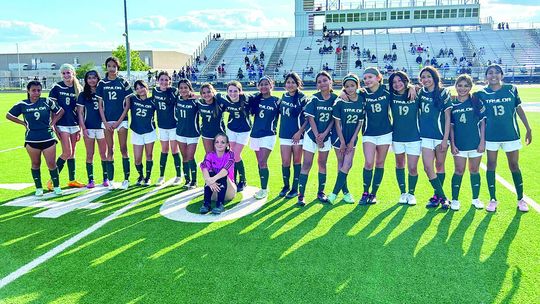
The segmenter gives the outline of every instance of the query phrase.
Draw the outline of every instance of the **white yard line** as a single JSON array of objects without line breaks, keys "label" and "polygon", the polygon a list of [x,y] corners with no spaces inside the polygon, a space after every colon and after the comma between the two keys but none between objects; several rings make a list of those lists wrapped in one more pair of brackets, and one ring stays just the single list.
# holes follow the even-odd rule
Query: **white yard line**
[{"label": "white yard line", "polygon": [[90,227],[71,238],[18,269],[0,280],[0,289],[24,275],[43,263],[55,256],[82,239],[89,235],[134,207],[140,203],[146,200],[168,185],[171,185],[174,179],[171,179],[161,186],[154,189],[142,196],[110,215],[96,223]]},{"label": "white yard line", "polygon": [[0,154],[1,153],[7,152],[19,149],[24,148],[23,146],[18,146],[16,147],[3,150],[0,150]]}]

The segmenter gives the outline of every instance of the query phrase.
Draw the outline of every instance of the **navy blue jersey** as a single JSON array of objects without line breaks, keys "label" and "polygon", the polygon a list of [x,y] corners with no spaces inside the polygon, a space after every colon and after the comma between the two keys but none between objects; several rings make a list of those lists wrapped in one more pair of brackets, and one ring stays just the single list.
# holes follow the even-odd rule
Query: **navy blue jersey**
[{"label": "navy blue jersey", "polygon": [[[346,145],[350,143],[358,125],[363,123],[365,115],[364,105],[365,101],[362,95],[359,95],[357,101],[345,101],[339,98],[336,101],[333,107],[333,112],[332,117],[336,120],[335,124],[340,124],[342,132]],[[336,130],[335,125],[332,134],[332,142],[333,146],[339,148],[341,144],[339,137]],[[354,143],[355,147],[358,140],[358,136],[357,136]]]},{"label": "navy blue jersey", "polygon": [[363,136],[380,136],[392,132],[392,125],[390,119],[390,95],[386,86],[380,85],[378,89],[373,93],[366,91],[364,95],[365,99],[365,121],[363,127]]},{"label": "navy blue jersey", "polygon": [[[107,121],[117,121],[121,116],[124,110],[125,104],[125,98],[129,95],[133,93],[133,91],[128,81],[123,78],[119,76],[113,80],[109,80],[108,78],[102,79],[98,84],[96,90],[96,97],[103,99],[103,105],[105,117]],[[126,114],[124,121],[128,119]]]},{"label": "navy blue jersey", "polygon": [[420,103],[418,99],[412,100],[408,99],[408,91],[401,95],[398,94],[392,95],[392,99],[390,104],[393,122],[393,129],[392,140],[396,142],[410,142],[419,141],[420,137],[418,119]]},{"label": "navy blue jersey", "polygon": [[155,87],[152,91],[152,96],[157,107],[157,124],[159,128],[166,129],[173,129],[177,127],[177,117],[175,117],[175,107],[178,96],[178,89],[170,87],[165,91],[161,91],[159,87]]},{"label": "navy blue jersey", "polygon": [[147,98],[143,100],[134,94],[129,97],[130,99],[130,104],[131,120],[130,129],[138,134],[145,134],[151,132],[155,129],[154,115],[157,108],[153,98]]},{"label": "navy blue jersey", "polygon": [[474,109],[472,100],[470,98],[463,102],[459,102],[458,100],[454,100],[451,112],[451,122],[454,132],[454,143],[459,151],[466,151],[475,150],[478,148],[480,141],[480,123],[485,117],[485,109],[482,104],[479,104],[479,110]]},{"label": "navy blue jersey", "polygon": [[208,104],[205,100],[199,99],[197,102],[197,106],[199,110],[199,114],[201,119],[201,135],[205,138],[209,139],[213,139],[217,134],[221,132],[225,132],[225,128],[223,120],[223,113],[222,109],[215,99],[212,104]]},{"label": "navy blue jersey", "polygon": [[55,84],[51,90],[49,94],[49,98],[56,102],[60,107],[64,109],[64,113],[62,117],[58,120],[57,125],[60,126],[77,126],[78,124],[76,109],[76,105],[77,97],[74,86],[69,87],[62,81]]},{"label": "navy blue jersey", "polygon": [[176,129],[176,135],[184,137],[196,137],[200,136],[200,119],[197,99],[190,99],[184,100],[179,95],[176,105],[175,115],[178,121]]},{"label": "navy blue jersey", "polygon": [[232,102],[228,97],[218,93],[216,95],[216,99],[219,103],[222,110],[229,113],[227,123],[227,128],[232,131],[237,133],[248,132],[252,129],[252,124],[249,115],[250,106],[249,105],[249,101],[252,97],[250,95],[244,94],[240,95],[238,102]]},{"label": "navy blue jersey", "polygon": [[499,90],[495,91],[488,87],[475,93],[477,97],[481,100],[486,108],[485,114],[486,118],[486,130],[485,137],[486,141],[500,142],[507,141],[511,141],[520,139],[520,134],[516,115],[517,107],[521,106],[521,100],[518,93],[517,86],[504,84]]},{"label": "navy blue jersey", "polygon": [[420,103],[420,112],[419,116],[420,136],[424,138],[442,140],[444,135],[445,117],[445,111],[452,107],[450,96],[447,90],[443,88],[438,94],[442,103],[442,107],[437,107],[434,101],[434,97],[435,91],[429,92],[424,88],[419,93],[417,97]]},{"label": "navy blue jersey", "polygon": [[97,96],[92,92],[90,98],[86,98],[82,92],[78,97],[77,101],[77,105],[84,108],[84,124],[87,129],[101,129],[102,122],[99,111],[99,102]]},{"label": "navy blue jersey", "polygon": [[253,109],[254,121],[250,136],[254,138],[259,138],[276,135],[276,131],[279,114],[279,109],[280,99],[271,95],[270,97],[266,98],[261,98],[259,103],[257,107]]},{"label": "navy blue jersey", "polygon": [[34,103],[28,100],[24,100],[17,103],[8,111],[8,116],[17,117],[23,114],[23,120],[26,122],[27,128],[25,135],[25,141],[34,143],[50,141],[55,138],[54,133],[50,125],[51,121],[51,112],[56,114],[62,109],[54,101],[48,98],[40,98]]},{"label": "navy blue jersey", "polygon": [[279,109],[280,111],[281,119],[279,133],[280,138],[288,139],[292,139],[295,133],[297,133],[305,121],[304,108],[307,103],[307,97],[301,92],[299,90],[295,96],[290,96],[288,92],[284,93],[282,97]]},{"label": "navy blue jersey", "polygon": [[[333,106],[338,95],[331,93],[329,99],[325,100],[320,92],[316,92],[311,98],[306,105],[304,109],[304,113],[306,117],[313,117],[319,133],[324,132],[329,126],[332,121]],[[316,138],[311,127],[309,123],[308,123],[306,131],[305,131],[312,141],[316,142]],[[324,141],[325,141],[329,138],[331,134],[328,134]]]}]

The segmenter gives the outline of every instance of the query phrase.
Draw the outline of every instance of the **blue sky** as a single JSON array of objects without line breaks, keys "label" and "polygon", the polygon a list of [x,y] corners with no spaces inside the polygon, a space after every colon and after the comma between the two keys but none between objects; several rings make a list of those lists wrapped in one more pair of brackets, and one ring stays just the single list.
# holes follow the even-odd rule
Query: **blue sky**
[{"label": "blue sky", "polygon": [[[190,53],[197,47],[209,32],[249,32],[294,31],[294,0],[255,1],[243,0],[210,1],[176,0],[160,0],[156,1],[128,0],[128,15],[130,26],[130,41],[133,49],[174,50]],[[33,52],[110,50],[123,43],[123,0],[97,0],[85,1],[52,0],[42,1],[34,0],[12,1],[2,1],[0,12],[0,53],[14,53],[18,42],[20,52]],[[482,6],[481,11],[482,17],[493,16],[496,21],[521,22],[540,22],[540,6],[537,1],[481,0]]]}]

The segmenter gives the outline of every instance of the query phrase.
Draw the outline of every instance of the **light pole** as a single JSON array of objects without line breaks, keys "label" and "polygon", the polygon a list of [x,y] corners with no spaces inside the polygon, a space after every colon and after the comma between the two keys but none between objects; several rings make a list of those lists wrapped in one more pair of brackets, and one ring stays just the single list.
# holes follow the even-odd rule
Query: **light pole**
[{"label": "light pole", "polygon": [[126,42],[126,53],[127,69],[127,75],[128,81],[130,80],[130,76],[131,64],[130,55],[129,36],[128,31],[127,12],[127,0],[124,0],[124,12],[125,30],[124,34]]},{"label": "light pole", "polygon": [[21,74],[20,57],[18,45],[18,43],[16,43],[17,58],[18,68],[18,76],[19,80],[18,81],[20,89],[22,90],[21,75]]}]

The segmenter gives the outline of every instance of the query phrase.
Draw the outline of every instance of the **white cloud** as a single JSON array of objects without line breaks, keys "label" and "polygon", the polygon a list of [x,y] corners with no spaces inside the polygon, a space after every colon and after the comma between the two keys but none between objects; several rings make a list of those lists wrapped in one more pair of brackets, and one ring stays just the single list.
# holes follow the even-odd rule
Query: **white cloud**
[{"label": "white cloud", "polygon": [[100,23],[96,22],[90,22],[90,25],[95,29],[101,32],[106,32],[106,28]]},{"label": "white cloud", "polygon": [[131,20],[128,21],[130,28],[130,29],[137,30],[151,31],[156,30],[160,30],[164,29],[167,24],[167,18],[166,18],[162,16],[149,16],[147,17],[139,18]]},{"label": "white cloud", "polygon": [[0,20],[0,42],[15,42],[32,41],[38,39],[47,39],[53,36],[58,33],[57,29],[50,28],[44,25],[34,23],[30,22],[16,21],[4,20]]},{"label": "white cloud", "polygon": [[500,1],[494,0],[480,0],[480,12],[482,18],[493,17],[494,23],[501,22],[523,22],[521,23],[531,22],[538,19],[540,12],[540,6],[536,5],[532,5],[509,3],[504,3]]}]

